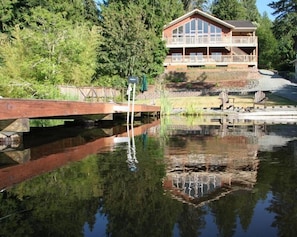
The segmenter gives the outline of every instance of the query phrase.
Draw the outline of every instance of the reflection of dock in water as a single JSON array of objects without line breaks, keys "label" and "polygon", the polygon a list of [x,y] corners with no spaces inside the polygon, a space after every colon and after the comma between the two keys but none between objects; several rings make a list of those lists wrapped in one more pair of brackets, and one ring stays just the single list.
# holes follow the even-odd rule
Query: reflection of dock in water
[{"label": "reflection of dock in water", "polygon": [[[39,144],[33,147],[22,150],[15,150],[9,149],[4,151],[2,155],[6,156],[6,160],[13,156],[17,157],[18,153],[20,157],[19,162],[15,159],[11,159],[11,163],[10,166],[0,169],[0,190],[4,188],[9,187],[15,184],[34,177],[44,173],[52,171],[69,163],[81,160],[90,155],[110,150],[116,144],[116,140],[122,137],[127,137],[127,131],[125,130],[109,136],[99,137],[94,137],[91,139],[84,139],[80,137],[78,139],[72,138],[64,138],[58,141],[52,141],[51,143]],[[151,128],[160,124],[159,119],[149,124],[142,125],[134,128],[134,135],[137,136],[146,133]],[[56,144],[58,146],[52,146]]]}]

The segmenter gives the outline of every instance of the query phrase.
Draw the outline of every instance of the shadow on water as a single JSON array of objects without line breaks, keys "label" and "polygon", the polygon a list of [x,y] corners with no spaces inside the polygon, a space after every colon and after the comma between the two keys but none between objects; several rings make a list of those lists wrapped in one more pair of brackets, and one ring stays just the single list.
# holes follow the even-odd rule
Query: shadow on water
[{"label": "shadow on water", "polygon": [[[24,137],[24,145],[17,152],[29,150],[27,159],[15,165],[6,166],[0,170],[0,182],[2,190],[0,194],[0,216],[1,236],[24,236],[23,232],[30,236],[137,236],[294,236],[297,232],[294,224],[297,220],[296,190],[297,150],[297,131],[296,124],[285,124],[273,122],[228,120],[224,118],[195,118],[171,117],[149,124],[137,127],[131,130],[126,127],[101,129],[97,128],[84,129],[68,132],[69,128],[37,129]],[[1,160],[5,156],[13,160],[12,149],[2,151]],[[54,138],[50,135],[60,130],[60,138]]]}]

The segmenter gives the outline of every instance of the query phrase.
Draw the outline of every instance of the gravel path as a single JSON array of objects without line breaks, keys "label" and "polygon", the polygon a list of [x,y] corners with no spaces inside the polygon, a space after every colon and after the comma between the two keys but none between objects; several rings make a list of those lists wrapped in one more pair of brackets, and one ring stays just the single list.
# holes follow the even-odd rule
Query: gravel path
[{"label": "gravel path", "polygon": [[297,84],[295,83],[290,82],[290,81],[283,78],[271,71],[267,70],[258,70],[261,75],[261,77],[257,86],[256,87],[251,89],[253,91],[261,90],[262,91],[269,91],[277,95],[297,102]]}]

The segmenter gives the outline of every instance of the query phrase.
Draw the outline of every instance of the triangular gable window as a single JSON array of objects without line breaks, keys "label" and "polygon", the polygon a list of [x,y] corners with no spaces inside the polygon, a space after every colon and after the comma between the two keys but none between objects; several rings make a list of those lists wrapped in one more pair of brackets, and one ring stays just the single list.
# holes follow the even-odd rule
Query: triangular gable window
[{"label": "triangular gable window", "polygon": [[[197,18],[198,19],[193,19],[189,22],[185,23],[185,24],[174,29],[173,28],[172,34],[173,38],[175,38],[174,42],[178,41],[181,42],[182,38],[186,38],[186,42],[190,42],[194,43],[193,40],[194,39],[198,40],[199,44],[200,43],[208,42],[205,40],[208,39],[212,42],[215,41],[219,41],[221,40],[222,32],[221,28],[218,27],[212,24]],[[179,40],[176,39],[179,38]]]}]

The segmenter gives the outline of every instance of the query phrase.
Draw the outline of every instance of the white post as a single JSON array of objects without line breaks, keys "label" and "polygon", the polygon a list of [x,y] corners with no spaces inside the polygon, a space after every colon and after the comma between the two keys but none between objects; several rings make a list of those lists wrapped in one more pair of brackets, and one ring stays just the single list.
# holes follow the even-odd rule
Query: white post
[{"label": "white post", "polygon": [[130,101],[131,87],[131,82],[130,84],[129,82],[127,91],[128,99],[128,104],[127,119],[127,127],[129,125],[129,121],[130,113],[129,115],[130,111]]},{"label": "white post", "polygon": [[136,148],[134,134],[134,128],[133,124],[131,128],[132,138],[132,150],[133,154],[132,152],[133,156],[133,161],[136,165],[138,162],[136,156]]},{"label": "white post", "polygon": [[134,111],[135,97],[135,93],[136,85],[134,82],[133,87],[133,92],[132,105],[131,120],[131,124],[133,128],[134,118]]}]

